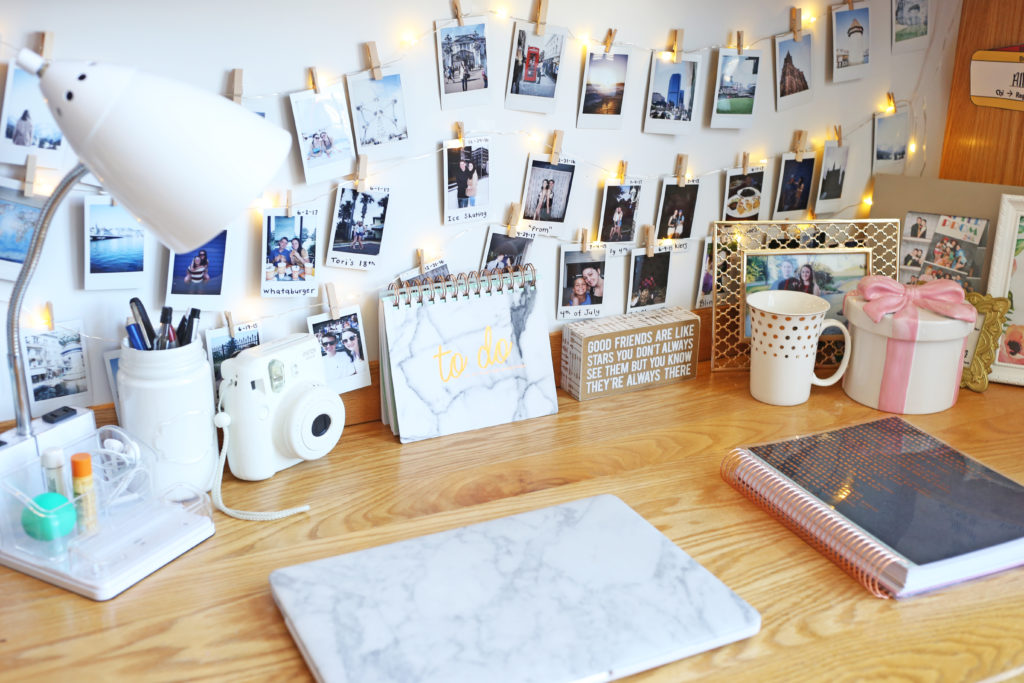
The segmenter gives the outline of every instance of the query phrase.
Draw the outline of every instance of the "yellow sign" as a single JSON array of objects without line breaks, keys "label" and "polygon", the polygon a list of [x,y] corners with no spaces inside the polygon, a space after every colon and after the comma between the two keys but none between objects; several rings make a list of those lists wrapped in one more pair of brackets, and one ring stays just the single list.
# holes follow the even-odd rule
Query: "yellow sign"
[{"label": "yellow sign", "polygon": [[1001,50],[984,50],[975,52],[972,56],[970,78],[971,100],[975,105],[1024,111],[1024,52],[1016,48]]}]

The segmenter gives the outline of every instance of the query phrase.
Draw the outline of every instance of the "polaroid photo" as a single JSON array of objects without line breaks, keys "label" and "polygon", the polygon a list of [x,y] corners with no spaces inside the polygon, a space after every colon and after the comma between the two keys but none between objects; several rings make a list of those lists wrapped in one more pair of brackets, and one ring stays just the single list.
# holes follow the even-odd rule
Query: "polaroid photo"
[{"label": "polaroid photo", "polygon": [[358,305],[341,310],[338,318],[331,318],[329,313],[307,317],[308,331],[315,336],[320,344],[325,368],[325,378],[328,385],[339,394],[368,386],[371,382],[368,360],[366,354],[366,344]]},{"label": "polaroid photo", "polygon": [[922,284],[930,281],[941,280],[949,280],[959,285],[966,293],[975,292],[980,292],[982,280],[976,277],[969,277],[963,273],[957,270],[940,266],[926,262],[916,280],[912,276],[907,284]]},{"label": "polaroid photo", "polygon": [[536,23],[516,21],[513,28],[511,56],[509,62],[505,100],[505,109],[543,113],[554,113],[559,77],[559,66],[567,40],[567,28],[546,24],[544,35],[536,35]]},{"label": "polaroid photo", "polygon": [[700,188],[700,178],[687,179],[680,185],[676,176],[665,176],[662,180],[662,189],[656,221],[656,236],[659,241],[665,240],[682,241],[691,237],[693,223],[697,200]]},{"label": "polaroid photo", "polygon": [[487,21],[485,16],[464,16],[462,26],[455,20],[435,20],[435,31],[441,110],[487,104],[490,100],[487,56],[488,52],[487,37]]},{"label": "polaroid photo", "polygon": [[432,282],[444,281],[451,273],[446,261],[442,258],[424,264],[422,273],[418,267],[411,268],[399,274],[396,278],[395,284],[400,287],[406,287],[425,284]]},{"label": "polaroid photo", "polygon": [[763,199],[765,167],[750,167],[745,175],[742,168],[735,168],[727,170],[726,175],[722,220],[729,221],[760,220]]},{"label": "polaroid photo", "polygon": [[119,369],[119,365],[121,353],[119,348],[114,350],[106,351],[103,355],[106,374],[116,415],[119,423],[121,420],[120,412],[119,397],[116,380]]},{"label": "polaroid photo", "polygon": [[3,134],[0,138],[0,162],[24,166],[28,155],[35,155],[39,166],[49,168],[61,168],[68,145],[63,133],[56,123],[40,90],[38,77],[22,69],[12,61],[7,64],[7,72],[3,103],[0,109],[0,118],[3,122]]},{"label": "polaroid photo", "polygon": [[709,236],[704,238],[704,246],[702,262],[702,266],[699,278],[695,299],[694,308],[711,308],[714,304],[715,269],[712,263],[714,251],[712,242],[713,237]]},{"label": "polaroid photo", "polygon": [[671,251],[657,252],[651,256],[646,256],[646,248],[637,248],[631,253],[630,284],[626,312],[631,313],[662,308],[666,305],[671,257]]},{"label": "polaroid photo", "polygon": [[565,239],[569,231],[565,223],[569,198],[576,166],[575,161],[561,157],[557,163],[550,163],[545,156],[532,155],[528,157],[527,170],[522,199],[523,215],[523,228],[539,236],[555,236]]},{"label": "polaroid photo", "polygon": [[222,380],[221,365],[224,360],[233,357],[243,350],[259,345],[261,341],[260,323],[257,321],[234,324],[232,335],[226,327],[205,330],[206,348],[214,378],[215,393]]},{"label": "polaroid photo", "polygon": [[933,239],[936,235],[936,228],[944,217],[939,214],[911,211],[905,215],[901,232],[900,255],[898,281],[904,284],[916,284],[923,269],[926,256],[930,252]]},{"label": "polaroid photo", "polygon": [[374,80],[368,71],[346,76],[355,139],[358,153],[368,154],[373,153],[375,159],[385,159],[403,155],[410,148],[409,121],[406,114],[406,102],[400,73],[392,69],[382,69],[383,78]]},{"label": "polaroid photo", "polygon": [[584,76],[580,96],[577,123],[577,129],[621,129],[624,96],[626,87],[629,56],[624,49],[613,48],[609,53],[602,48],[588,49],[585,56]]},{"label": "polaroid photo", "polygon": [[698,92],[702,62],[701,53],[679,53],[677,62],[659,57],[658,51],[652,53],[646,107],[642,132],[656,134],[676,135],[693,131],[701,119],[700,102]]},{"label": "polaroid photo", "polygon": [[758,88],[758,76],[762,62],[763,53],[759,50],[745,50],[741,56],[735,48],[719,48],[718,65],[715,90],[715,98],[710,127],[715,128],[747,128],[752,124]]},{"label": "polaroid photo", "polygon": [[319,209],[306,209],[294,211],[292,216],[286,216],[285,209],[272,208],[263,210],[261,297],[315,297],[318,293],[315,265],[316,261]]},{"label": "polaroid photo", "polygon": [[30,410],[32,417],[38,417],[56,408],[64,406],[89,406],[92,402],[92,392],[86,343],[81,320],[55,323],[53,331],[26,330],[22,332],[21,339],[24,367],[29,386]]},{"label": "polaroid photo", "polygon": [[813,152],[805,156],[798,162],[795,153],[788,152],[781,155],[773,220],[804,220],[808,218],[814,178],[815,156]]},{"label": "polaroid photo", "polygon": [[144,286],[146,281],[145,268],[145,253],[149,248],[150,240],[149,233],[138,220],[120,204],[115,204],[109,196],[98,195],[84,197],[83,250],[84,290],[113,289],[136,289]]},{"label": "polaroid photo", "polygon": [[445,224],[457,224],[486,221],[490,204],[490,166],[489,159],[491,142],[489,137],[468,137],[463,140],[449,140],[444,142],[444,153],[442,157],[445,177],[443,218]]},{"label": "polaroid photo", "polygon": [[509,236],[505,227],[490,226],[486,240],[480,266],[481,270],[494,270],[525,266],[529,262],[528,255],[534,239],[519,232],[514,238]]},{"label": "polaroid photo", "polygon": [[988,219],[939,215],[934,220],[934,230],[928,245],[924,250],[924,261],[918,280],[924,282],[935,279],[948,279],[954,281],[967,291],[981,291],[982,280],[985,275],[985,265],[987,258],[987,235]]},{"label": "polaroid photo", "polygon": [[620,180],[606,182],[602,195],[601,218],[599,229],[599,238],[606,250],[606,258],[628,254],[637,238],[636,217],[642,185],[642,177],[628,177]]},{"label": "polaroid photo", "polygon": [[386,226],[386,219],[391,189],[385,186],[371,186],[364,190],[338,186],[328,247],[324,265],[331,267],[368,270],[376,267]]},{"label": "polaroid photo", "polygon": [[809,31],[802,32],[800,41],[795,40],[792,31],[774,36],[776,100],[776,111],[781,111],[810,102],[813,98],[812,85],[812,54],[813,34]]},{"label": "polaroid photo", "polygon": [[322,88],[319,95],[312,89],[289,94],[298,140],[298,146],[306,183],[311,184],[334,179],[350,173],[356,154],[349,124],[347,100],[341,83],[336,83]]},{"label": "polaroid photo", "polygon": [[227,299],[225,288],[225,269],[229,262],[228,257],[237,258],[229,231],[224,230],[208,242],[196,249],[179,254],[169,250],[168,267],[165,300],[165,305],[177,308],[195,307],[201,310],[220,310]]},{"label": "polaroid photo", "polygon": [[825,142],[820,171],[818,196],[815,205],[815,213],[820,216],[833,213],[842,208],[842,197],[849,156],[849,146],[839,146],[837,141],[829,140]]},{"label": "polaroid photo", "polygon": [[36,195],[27,198],[22,191],[22,184],[7,178],[0,178],[0,279],[13,281],[17,279],[25,259],[43,207],[48,197]]},{"label": "polaroid photo", "polygon": [[602,314],[605,284],[606,256],[604,249],[593,249],[583,252],[579,246],[562,246],[561,257],[557,316],[557,320],[575,320],[598,317]]},{"label": "polaroid photo", "polygon": [[870,24],[870,10],[868,0],[862,0],[854,3],[852,11],[846,3],[832,6],[832,34],[833,39],[832,82],[842,82],[861,78],[867,75],[869,68]]},{"label": "polaroid photo", "polygon": [[905,110],[894,112],[890,114],[880,113],[874,113],[874,150],[872,158],[872,173],[902,174],[905,168],[910,131],[910,123],[909,112]]},{"label": "polaroid photo", "polygon": [[930,38],[931,27],[934,23],[935,13],[938,8],[938,0],[891,0],[891,17],[892,53],[904,53],[923,50],[927,49]]}]

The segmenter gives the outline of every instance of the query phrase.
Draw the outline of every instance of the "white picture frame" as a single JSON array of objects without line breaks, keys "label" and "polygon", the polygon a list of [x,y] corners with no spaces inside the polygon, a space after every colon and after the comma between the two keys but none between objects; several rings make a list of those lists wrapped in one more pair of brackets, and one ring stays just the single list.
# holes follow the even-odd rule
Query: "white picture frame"
[{"label": "white picture frame", "polygon": [[445,181],[444,187],[443,218],[444,224],[449,225],[482,222],[487,221],[490,205],[491,138],[487,136],[474,136],[459,140],[448,140],[443,143],[444,150],[441,159]]},{"label": "white picture frame", "polygon": [[[321,346],[321,352],[325,367],[325,380],[330,388],[340,394],[368,386],[371,381],[368,359],[366,353],[366,341],[359,306],[350,306],[339,311],[338,317],[332,318],[329,312],[307,317],[308,331],[316,337]],[[335,337],[334,355],[330,355],[325,343],[329,334]]]},{"label": "white picture frame", "polygon": [[608,51],[601,48],[588,48],[584,56],[584,74],[581,85],[577,115],[577,129],[619,129],[622,125],[624,105],[629,84],[628,76],[629,54],[626,50],[614,47]]},{"label": "white picture frame", "polygon": [[0,177],[0,279],[12,281],[17,279],[27,254],[30,243],[47,197],[39,195],[26,197],[22,190],[22,184],[11,179]]},{"label": "white picture frame", "polygon": [[88,406],[92,404],[92,381],[89,364],[88,347],[81,320],[54,323],[53,330],[22,330],[20,342],[22,346],[24,368],[28,382],[30,410],[32,417],[39,417],[53,409],[64,406]]},{"label": "white picture frame", "polygon": [[873,121],[874,127],[872,158],[872,173],[902,174],[905,168],[908,151],[910,134],[910,119],[908,109],[897,109],[890,113],[875,112]]},{"label": "white picture frame", "polygon": [[940,0],[891,0],[891,30],[892,52],[898,54],[926,50],[929,44],[939,5]]},{"label": "white picture frame", "polygon": [[651,134],[674,135],[690,133],[698,127],[703,115],[703,61],[701,53],[677,53],[678,62],[674,61],[670,53],[662,53],[668,57],[659,57],[659,51],[653,51],[651,58],[642,132]]},{"label": "white picture frame", "polygon": [[8,62],[3,101],[0,111],[0,162],[24,166],[29,154],[36,156],[37,166],[58,169],[63,166],[68,146],[63,133],[53,118],[40,89],[38,77],[22,69],[13,60]]},{"label": "white picture frame", "polygon": [[[295,210],[288,217],[286,209],[272,208],[263,210],[263,220],[261,224],[262,246],[260,253],[260,294],[264,298],[289,297],[316,297],[319,291],[316,264],[319,247],[318,243],[320,210],[315,208]],[[299,240],[299,250],[295,249],[294,240]],[[293,258],[292,251],[298,251],[297,255]]]},{"label": "white picture frame", "polygon": [[146,269],[147,255],[152,253],[150,232],[121,204],[116,204],[108,194],[83,197],[83,287],[87,290],[116,289],[137,289],[144,286],[148,278]]},{"label": "white picture frame", "polygon": [[542,36],[536,35],[536,23],[517,21],[513,25],[511,50],[505,90],[505,109],[541,113],[553,113],[563,78],[551,78],[559,73],[568,34],[567,28],[547,24]]},{"label": "white picture frame", "polygon": [[671,246],[665,245],[657,245],[652,256],[648,256],[646,248],[636,248],[630,254],[630,265],[629,288],[626,301],[626,313],[632,313],[666,308],[667,293],[672,261]]},{"label": "white picture frame", "polygon": [[488,23],[485,15],[464,15],[462,27],[456,19],[435,20],[435,37],[440,100],[441,110],[447,110],[462,107],[486,105],[491,101],[493,89],[490,85],[487,57],[491,47],[488,43]]},{"label": "white picture frame", "polygon": [[809,218],[813,207],[812,201],[815,177],[815,153],[806,154],[798,161],[794,152],[787,152],[780,155],[779,172],[777,176],[775,201],[773,205],[773,220],[804,220]]},{"label": "white picture frame", "polygon": [[289,97],[296,129],[297,145],[306,184],[314,184],[338,178],[351,172],[356,153],[348,115],[348,104],[343,85],[339,82],[322,87],[319,94],[313,89],[291,93]]},{"label": "white picture frame", "polygon": [[798,42],[792,32],[774,35],[775,89],[776,111],[783,111],[812,102],[814,94],[813,63],[813,33],[805,31]]},{"label": "white picture frame", "polygon": [[231,263],[236,262],[237,256],[234,233],[237,229],[224,229],[216,236],[196,249],[179,254],[168,248],[168,259],[165,294],[165,305],[180,309],[194,307],[200,310],[222,310],[230,299],[228,271]]},{"label": "white picture frame", "polygon": [[628,254],[638,239],[638,216],[643,187],[643,177],[633,176],[613,180],[609,179],[604,184],[601,195],[602,199],[600,214],[598,240],[605,247],[607,258]]},{"label": "white picture frame", "polygon": [[1024,306],[1019,302],[1024,302],[1024,196],[1003,194],[1000,200],[1000,206],[995,235],[992,240],[992,257],[988,277],[987,294],[997,297],[1012,296],[1015,306],[1007,315],[989,376],[990,381],[1024,386]]},{"label": "white picture frame", "polygon": [[819,173],[817,197],[814,206],[815,213],[819,216],[831,214],[843,208],[843,196],[850,149],[848,145],[840,146],[836,140],[827,140],[824,145]]},{"label": "white picture frame", "polygon": [[395,69],[383,68],[381,79],[373,79],[370,72],[362,72],[346,76],[350,110],[357,153],[372,155],[374,159],[389,159],[406,154],[411,146],[410,120],[407,114],[406,99],[401,72]]},{"label": "white picture frame", "polygon": [[[559,263],[560,263],[556,307],[557,320],[579,320],[600,317],[607,306],[604,302],[609,293],[605,289],[608,284],[606,273],[608,261],[604,249],[591,249],[584,253],[578,245],[566,245],[561,247]],[[574,286],[581,278],[584,282],[582,294],[575,291]],[[585,298],[577,298],[578,303],[573,303],[573,295]]]},{"label": "white picture frame", "polygon": [[745,50],[740,55],[735,48],[719,48],[710,127],[742,129],[750,127],[754,119],[761,88],[760,82],[760,74],[765,65],[763,52],[759,50]]},{"label": "white picture frame", "polygon": [[853,3],[853,10],[849,9],[848,4],[843,3],[831,6],[832,46],[832,82],[842,82],[866,77],[870,69],[870,55],[871,35],[870,8],[868,0],[860,0]]},{"label": "white picture frame", "polygon": [[[566,220],[576,166],[575,160],[561,156],[556,163],[551,163],[548,157],[530,154],[528,158],[523,193],[521,201],[523,216],[521,222],[524,228],[539,236],[552,236],[566,239],[571,230]],[[553,183],[555,190],[549,190]]]},{"label": "white picture frame", "polygon": [[371,270],[377,266],[384,238],[387,233],[387,213],[391,193],[389,187],[377,185],[362,190],[340,186],[336,189],[329,240],[325,246],[324,266],[360,270]]}]

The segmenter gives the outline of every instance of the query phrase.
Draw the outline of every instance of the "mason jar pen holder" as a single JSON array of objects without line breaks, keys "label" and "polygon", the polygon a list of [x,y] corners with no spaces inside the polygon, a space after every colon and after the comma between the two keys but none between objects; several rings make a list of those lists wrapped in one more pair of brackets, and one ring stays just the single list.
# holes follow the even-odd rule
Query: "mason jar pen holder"
[{"label": "mason jar pen holder", "polygon": [[214,530],[209,496],[186,484],[174,484],[164,490],[155,490],[151,473],[155,457],[149,449],[122,429],[103,426],[82,440],[63,445],[62,453],[50,453],[0,474],[0,564],[96,600],[108,600],[212,535]]}]

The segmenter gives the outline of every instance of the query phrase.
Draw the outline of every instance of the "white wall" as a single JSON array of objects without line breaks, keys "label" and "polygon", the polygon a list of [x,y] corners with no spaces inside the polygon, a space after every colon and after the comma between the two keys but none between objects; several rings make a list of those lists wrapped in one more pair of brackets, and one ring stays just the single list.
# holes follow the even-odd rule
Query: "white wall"
[{"label": "white wall", "polygon": [[[563,60],[556,113],[543,115],[504,110],[502,94],[513,22],[490,12],[503,9],[512,17],[531,18],[533,0],[463,0],[466,11],[489,14],[491,100],[485,107],[440,111],[432,21],[452,16],[448,0],[390,0],[362,3],[301,0],[293,3],[189,0],[155,3],[132,0],[52,0],[7,3],[0,19],[0,60],[13,59],[16,47],[35,47],[38,30],[55,32],[54,57],[129,64],[215,92],[226,92],[229,70],[244,67],[246,101],[275,115],[293,133],[286,93],[306,88],[306,67],[318,66],[323,80],[365,68],[362,42],[375,39],[384,62],[399,59],[410,103],[412,149],[405,161],[371,162],[371,181],[393,188],[380,267],[371,272],[320,269],[352,301],[361,303],[371,355],[376,357],[376,291],[397,273],[414,265],[416,247],[425,248],[429,257],[444,255],[454,272],[478,268],[487,225],[443,227],[440,212],[442,173],[438,145],[451,135],[453,121],[464,120],[468,132],[492,131],[492,222],[503,222],[508,204],[520,199],[528,153],[545,153],[552,129],[565,130],[564,153],[579,162],[567,219],[574,228],[595,224],[600,207],[600,183],[625,159],[632,175],[646,176],[638,222],[654,222],[660,175],[672,174],[677,153],[688,153],[691,173],[707,175],[697,209],[694,234],[704,231],[720,212],[723,177],[716,170],[737,165],[742,151],[750,151],[752,159],[768,158],[772,178],[795,129],[807,129],[817,150],[834,124],[841,124],[852,151],[844,198],[851,206],[838,217],[855,217],[870,186],[871,115],[883,105],[887,90],[913,105],[918,152],[908,162],[907,173],[937,176],[961,0],[942,1],[929,51],[892,56],[889,45],[889,0],[869,0],[872,13],[870,77],[854,82],[831,84],[825,58],[830,21],[826,3],[816,0],[802,7],[814,40],[813,102],[782,113],[774,112],[774,72],[762,70],[754,125],[746,130],[709,129],[709,106],[700,127],[690,135],[675,137],[641,133],[650,49],[665,49],[669,28],[685,28],[685,49],[703,51],[705,61],[703,97],[710,98],[715,47],[731,43],[736,28],[772,61],[770,36],[787,30],[790,1],[551,0],[548,22],[568,27],[574,36],[602,39],[609,26],[619,29],[616,41],[631,46],[624,126],[618,131],[575,130],[582,65],[583,44],[571,40]],[[25,304],[30,309],[52,300],[57,321],[83,318],[90,348],[95,404],[109,402],[101,352],[117,347],[131,296],[139,295],[153,311],[163,303],[167,258],[162,246],[146,257],[155,267],[142,291],[83,291],[82,282],[82,190],[73,195],[58,214]],[[244,253],[227,277],[237,293],[230,307],[237,321],[261,317],[268,339],[305,329],[305,317],[321,310],[314,300],[260,300],[258,293],[260,234],[255,211],[229,227],[244,234]],[[334,200],[333,184],[305,185],[298,155],[294,152],[268,191],[272,194],[292,188],[295,202],[308,202],[329,216]],[[669,304],[692,305],[700,249],[695,243],[688,254],[675,254]],[[548,281],[549,312],[554,320],[558,241],[541,239],[531,258]],[[626,266],[607,308],[624,310]],[[0,389],[0,420],[13,417],[8,392]],[[203,327],[223,325],[219,313],[203,312]],[[20,177],[19,167],[0,164],[0,176]],[[0,299],[9,297],[9,283],[0,283]],[[403,36],[420,37],[414,45],[403,43]]]}]

